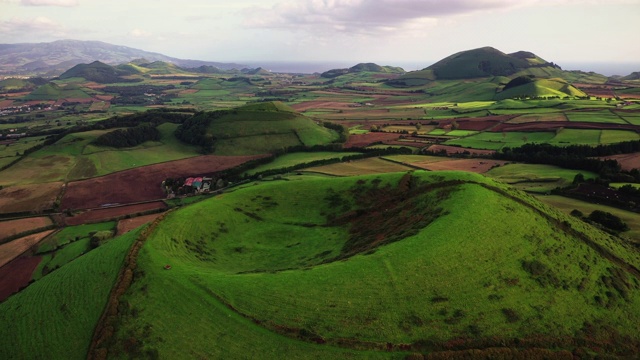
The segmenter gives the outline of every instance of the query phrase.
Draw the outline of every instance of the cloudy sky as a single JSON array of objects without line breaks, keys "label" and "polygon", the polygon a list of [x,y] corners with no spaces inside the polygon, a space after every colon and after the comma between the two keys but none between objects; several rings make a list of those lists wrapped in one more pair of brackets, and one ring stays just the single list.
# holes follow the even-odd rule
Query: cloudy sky
[{"label": "cloudy sky", "polygon": [[492,46],[507,53],[522,50],[531,51],[545,59],[560,64],[615,62],[636,63],[640,71],[640,48],[637,37],[640,32],[640,0],[311,0],[61,0],[0,0],[0,43],[44,42],[62,39],[97,40],[158,52],[175,57],[217,61],[337,61],[349,63],[366,62],[421,68],[455,52],[485,46]]}]

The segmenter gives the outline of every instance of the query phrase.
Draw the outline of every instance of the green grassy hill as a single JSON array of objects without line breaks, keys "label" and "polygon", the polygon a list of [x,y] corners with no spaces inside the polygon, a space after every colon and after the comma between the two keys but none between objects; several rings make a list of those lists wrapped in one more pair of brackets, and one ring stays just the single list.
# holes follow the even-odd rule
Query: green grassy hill
[{"label": "green grassy hill", "polygon": [[495,77],[526,75],[533,75],[541,77],[547,77],[560,76],[563,72],[557,65],[550,63],[530,52],[522,51],[510,54],[506,54],[492,47],[481,48],[458,52],[439,61],[422,70],[409,72],[398,78],[387,82],[390,86],[421,86],[435,80],[449,80],[470,79],[486,77]]},{"label": "green grassy hill", "polygon": [[417,172],[410,175],[402,173],[346,178],[300,180],[254,184],[169,214],[145,243],[138,259],[139,274],[124,298],[130,312],[124,312],[108,354],[116,359],[156,352],[161,358],[191,357],[280,358],[284,352],[292,358],[374,357],[399,358],[411,352],[452,349],[502,347],[584,351],[623,355],[638,354],[640,321],[640,253],[628,244],[550,208],[528,196],[479,175],[453,172]]},{"label": "green grassy hill", "polygon": [[496,94],[495,99],[500,100],[519,97],[553,97],[557,96],[562,98],[565,97],[582,97],[587,95],[564,80],[559,78],[545,79],[538,79],[522,76],[514,79],[508,83],[500,93]]},{"label": "green grassy hill", "polygon": [[226,111],[208,112],[202,113],[186,121],[178,130],[176,134],[181,140],[211,148],[216,155],[245,155],[270,153],[283,150],[293,146],[311,146],[328,144],[338,139],[337,133],[296,112],[279,101],[252,104]]},{"label": "green grassy hill", "polygon": [[395,74],[401,74],[405,72],[403,68],[391,66],[381,66],[377,64],[373,63],[360,63],[350,68],[338,69],[333,69],[325,72],[321,74],[321,77],[326,78],[334,78],[343,75],[355,73],[366,72],[376,73]]},{"label": "green grassy hill", "polygon": [[10,92],[27,91],[31,91],[37,88],[37,86],[43,85],[47,83],[47,80],[40,78],[20,79],[16,78],[9,78],[0,80],[0,92]]},{"label": "green grassy hill", "polygon": [[28,95],[23,98],[26,100],[56,100],[68,98],[90,98],[91,96],[82,88],[73,84],[64,85],[60,85],[50,82],[40,86],[33,91]]},{"label": "green grassy hill", "polygon": [[122,76],[131,75],[136,73],[130,68],[117,68],[103,63],[99,61],[95,61],[89,64],[78,64],[60,75],[60,79],[81,78],[99,83],[112,83],[123,82]]},{"label": "green grassy hill", "polygon": [[438,79],[460,79],[493,76],[509,76],[521,70],[534,66],[542,66],[548,63],[531,53],[521,52],[509,55],[490,47],[485,47],[476,49],[459,52],[443,59],[432,65],[426,69],[432,70]]}]

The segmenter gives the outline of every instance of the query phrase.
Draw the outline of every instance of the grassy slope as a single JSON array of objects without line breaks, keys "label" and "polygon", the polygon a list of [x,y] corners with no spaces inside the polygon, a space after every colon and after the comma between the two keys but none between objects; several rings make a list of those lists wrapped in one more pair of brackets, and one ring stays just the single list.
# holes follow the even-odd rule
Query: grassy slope
[{"label": "grassy slope", "polygon": [[215,148],[215,155],[245,155],[266,153],[292,146],[302,145],[309,146],[324,144],[337,140],[338,136],[335,132],[315,123],[310,119],[294,112],[289,108],[279,103],[265,103],[244,106],[229,114],[214,120],[210,125],[208,131],[217,138]]},{"label": "grassy slope", "polygon": [[292,153],[281,155],[272,162],[257,167],[246,172],[246,173],[250,175],[269,170],[284,168],[319,160],[342,158],[346,156],[359,154],[354,152],[314,152],[312,153]]},{"label": "grassy slope", "polygon": [[547,97],[556,96],[563,97],[568,96],[572,97],[581,96],[586,96],[586,94],[573,86],[560,79],[541,79],[523,85],[517,86],[501,92],[496,95],[496,99],[501,100],[520,96],[535,97]]},{"label": "grassy slope", "polygon": [[109,293],[128,250],[137,235],[137,231],[117,238],[96,249],[47,276],[0,304],[0,323],[12,325],[0,327],[0,358],[7,359],[47,358],[54,359],[78,359],[85,358],[96,324],[105,306]]},{"label": "grassy slope", "polygon": [[[586,225],[480,176],[463,173],[417,173],[421,178],[437,182],[448,179],[468,180],[493,185],[532,205],[527,207],[499,193],[474,184],[459,185],[449,198],[440,203],[448,212],[415,235],[385,246],[368,255],[357,255],[345,261],[318,264],[338,252],[343,243],[346,227],[311,227],[300,222],[322,224],[329,205],[325,198],[330,188],[339,192],[355,185],[355,178],[295,182],[286,187],[273,183],[250,187],[171,213],[145,245],[138,263],[148,275],[135,284],[127,299],[140,315],[128,318],[119,336],[151,325],[144,345],[170,358],[188,345],[191,357],[214,356],[224,351],[241,356],[260,354],[265,358],[278,358],[278,351],[304,351],[306,357],[318,357],[318,351],[334,351],[333,347],[318,348],[308,342],[292,343],[291,339],[265,330],[229,311],[218,299],[270,329],[286,329],[296,336],[315,334],[334,344],[339,339],[353,339],[363,347],[383,349],[385,343],[413,343],[423,341],[444,341],[456,337],[526,337],[541,334],[549,336],[586,336],[580,332],[586,323],[595,324],[598,331],[611,327],[621,334],[638,337],[640,319],[634,309],[640,306],[639,281],[626,273],[618,276],[629,285],[619,291],[600,280],[616,272],[617,266],[600,256],[593,248],[532,210],[539,208],[584,233],[605,248],[637,267],[640,263],[640,254]],[[357,178],[369,183],[376,177],[395,185],[401,175],[389,174]],[[533,275],[524,270],[523,262],[535,262],[543,269]],[[170,271],[160,270],[165,263],[173,265]],[[239,345],[250,337],[252,347]],[[212,222],[203,214],[216,214]],[[190,336],[179,335],[188,327]],[[607,335],[596,331],[595,338]]]},{"label": "grassy slope", "polygon": [[594,173],[576,170],[564,169],[556,166],[536,164],[510,164],[494,168],[485,173],[486,176],[497,179],[503,182],[511,184],[522,190],[537,192],[546,192],[558,187],[563,187],[571,184],[576,174],[581,173],[588,179],[593,179],[598,176]]}]

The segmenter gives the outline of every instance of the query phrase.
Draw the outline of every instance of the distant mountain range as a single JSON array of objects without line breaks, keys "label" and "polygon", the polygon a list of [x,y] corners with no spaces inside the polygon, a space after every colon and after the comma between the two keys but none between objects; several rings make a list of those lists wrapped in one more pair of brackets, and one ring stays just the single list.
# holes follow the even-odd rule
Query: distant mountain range
[{"label": "distant mountain range", "polygon": [[167,56],[162,54],[96,41],[60,40],[47,43],[34,43],[0,44],[0,74],[20,74],[56,76],[78,64],[99,61],[106,64],[116,65],[130,62],[142,58],[149,62],[156,61],[171,63],[186,68],[194,68],[204,66],[211,66],[224,70],[244,68],[248,66],[242,64],[180,59]]}]

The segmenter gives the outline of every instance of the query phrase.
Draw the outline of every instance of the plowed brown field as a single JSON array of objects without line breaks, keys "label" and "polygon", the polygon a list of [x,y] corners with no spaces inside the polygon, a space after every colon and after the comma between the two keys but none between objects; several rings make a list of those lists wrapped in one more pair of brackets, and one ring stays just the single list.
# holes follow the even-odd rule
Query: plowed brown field
[{"label": "plowed brown field", "polygon": [[260,158],[267,155],[247,156],[220,156],[206,155],[193,158],[162,163],[119,172],[100,177],[69,183],[61,204],[61,209],[78,209],[95,208],[107,204],[127,204],[164,198],[165,196],[160,183],[167,178],[171,178],[208,175],[228,169],[254,159]]}]

